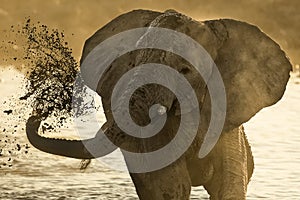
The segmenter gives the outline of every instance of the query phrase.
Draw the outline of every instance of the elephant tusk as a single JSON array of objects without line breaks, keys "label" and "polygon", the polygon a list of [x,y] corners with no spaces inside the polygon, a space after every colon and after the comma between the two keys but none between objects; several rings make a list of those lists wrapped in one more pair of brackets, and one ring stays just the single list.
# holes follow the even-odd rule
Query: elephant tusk
[{"label": "elephant tusk", "polygon": [[164,115],[166,113],[167,109],[165,106],[159,106],[157,110],[157,113],[160,115]]}]

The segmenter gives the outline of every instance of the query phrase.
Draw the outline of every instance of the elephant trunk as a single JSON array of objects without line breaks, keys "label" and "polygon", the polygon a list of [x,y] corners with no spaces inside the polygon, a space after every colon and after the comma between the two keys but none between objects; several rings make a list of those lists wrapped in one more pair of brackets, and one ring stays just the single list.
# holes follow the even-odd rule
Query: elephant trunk
[{"label": "elephant trunk", "polygon": [[[63,156],[79,159],[89,159],[96,158],[102,156],[107,153],[109,148],[103,148],[103,144],[102,146],[101,143],[105,137],[104,134],[97,134],[94,138],[83,140],[71,140],[63,139],[49,138],[43,137],[38,134],[38,130],[40,126],[41,122],[41,118],[36,116],[32,116],[27,120],[26,127],[26,131],[27,137],[30,143],[36,148],[42,151],[53,154]],[[100,128],[104,129],[105,125]],[[104,136],[104,137],[100,137],[99,135]],[[108,129],[103,130],[107,131]]]},{"label": "elephant trunk", "polygon": [[[246,199],[246,195],[248,180],[249,180],[248,175],[249,177],[247,166],[247,154],[246,143],[244,135],[243,128],[241,127],[231,131],[223,134],[222,140],[224,144],[223,155],[223,161],[222,163],[225,177],[224,175],[223,179],[224,183],[223,191],[221,192],[222,196],[221,200],[222,199]],[[225,184],[230,183],[232,184]]]}]

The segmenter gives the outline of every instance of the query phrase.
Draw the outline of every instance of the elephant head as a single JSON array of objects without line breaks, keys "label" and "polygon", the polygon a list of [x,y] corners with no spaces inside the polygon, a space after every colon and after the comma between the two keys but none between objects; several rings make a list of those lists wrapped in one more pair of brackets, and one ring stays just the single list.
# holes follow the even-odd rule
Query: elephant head
[{"label": "elephant head", "polygon": [[[175,136],[182,117],[187,113],[192,119],[199,111],[201,115],[200,125],[196,135],[191,139],[192,143],[184,154],[174,163],[169,166],[183,166],[187,158],[197,156],[202,144],[211,118],[211,98],[207,89],[208,82],[213,82],[214,77],[209,75],[213,74],[215,69],[210,66],[202,66],[204,72],[208,74],[208,79],[203,78],[196,70],[191,63],[182,57],[174,55],[171,50],[167,51],[159,49],[147,48],[127,52],[115,59],[103,73],[103,75],[97,85],[89,85],[91,76],[97,76],[97,72],[83,73],[83,77],[87,84],[101,96],[107,122],[102,128],[104,134],[115,145],[127,151],[139,153],[152,152],[163,147]],[[291,70],[291,65],[285,54],[278,45],[257,27],[244,22],[228,19],[214,20],[199,22],[174,11],[168,11],[164,13],[142,10],[135,10],[117,17],[98,31],[86,41],[82,54],[81,63],[83,63],[88,56],[99,44],[113,36],[134,29],[145,27],[150,27],[136,40],[140,42],[145,40],[147,34],[151,34],[151,27],[155,27],[173,30],[191,37],[203,47],[214,62],[222,78],[226,94],[226,110],[219,110],[226,114],[222,134],[238,127],[247,121],[263,108],[274,104],[282,98]],[[87,159],[101,156],[107,153],[101,145],[94,145],[106,138],[100,133],[93,138],[81,141],[74,141],[58,139],[43,138],[37,134],[41,119],[34,115],[27,120],[27,135],[29,140],[36,148],[49,153],[76,158]],[[186,111],[172,90],[166,87],[153,83],[144,85],[131,92],[132,87],[140,83],[139,77],[143,77],[144,70],[138,71],[138,66],[149,63],[162,64],[169,66],[187,79],[198,101],[190,101],[187,94],[186,100],[190,105]],[[128,111],[133,122],[139,126],[144,127],[153,121],[165,118],[164,125],[157,135],[146,138],[138,138],[124,133],[115,121],[113,113],[124,107],[129,107]],[[180,81],[163,72],[155,72],[155,67],[152,73],[173,85],[175,89],[181,85]],[[130,82],[121,82],[121,90],[113,90],[123,75],[133,69],[137,69],[130,77]],[[136,185],[148,174],[132,178]],[[191,49],[185,49],[197,62],[198,56]],[[163,170],[170,168],[166,166],[159,175],[162,177],[173,172]],[[114,91],[118,97],[116,105],[112,106]],[[129,169],[132,161],[126,158],[126,153],[123,153]],[[87,145],[92,145],[95,153],[91,154],[88,149]],[[189,137],[189,130],[185,129],[185,135]],[[180,182],[180,178],[176,177],[173,181]],[[122,42],[115,48],[122,48]],[[186,171],[181,177],[188,176]],[[175,47],[177,41],[172,41]],[[153,113],[148,113],[154,107]],[[172,168],[175,174],[176,169]],[[130,101],[125,101],[126,97]],[[164,37],[160,35],[156,37]]]}]

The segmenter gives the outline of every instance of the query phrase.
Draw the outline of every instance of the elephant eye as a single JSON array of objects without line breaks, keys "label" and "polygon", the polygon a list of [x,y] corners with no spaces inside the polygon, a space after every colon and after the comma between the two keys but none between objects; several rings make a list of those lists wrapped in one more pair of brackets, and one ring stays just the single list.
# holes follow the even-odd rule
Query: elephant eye
[{"label": "elephant eye", "polygon": [[183,74],[186,74],[190,71],[189,68],[182,68],[179,72]]}]

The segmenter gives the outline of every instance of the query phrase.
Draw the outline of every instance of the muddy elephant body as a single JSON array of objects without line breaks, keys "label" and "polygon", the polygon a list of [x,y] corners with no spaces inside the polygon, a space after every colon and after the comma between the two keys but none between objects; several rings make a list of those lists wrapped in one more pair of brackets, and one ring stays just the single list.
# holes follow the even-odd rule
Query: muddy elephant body
[{"label": "muddy elephant body", "polygon": [[[251,150],[245,134],[242,125],[263,108],[274,104],[282,97],[289,77],[291,66],[284,53],[277,44],[256,27],[243,22],[228,19],[199,22],[172,10],[163,13],[143,10],[135,10],[118,17],[99,30],[90,38],[86,41],[81,60],[81,64],[85,61],[89,54],[101,43],[112,36],[132,29],[144,27],[157,27],[174,30],[187,35],[200,44],[208,53],[216,65],[222,77],[226,93],[226,103],[227,109],[219,112],[225,112],[226,116],[222,131],[214,148],[203,158],[199,158],[199,153],[209,127],[212,113],[211,107],[212,101],[207,88],[207,81],[213,81],[212,78],[206,81],[194,68],[188,61],[167,51],[148,49],[141,49],[129,52],[120,56],[109,65],[94,90],[101,96],[104,110],[107,121],[102,129],[108,139],[123,150],[139,153],[153,152],[163,147],[175,137],[183,115],[195,112],[194,110],[181,111],[182,107],[174,95],[169,89],[158,84],[147,84],[137,89],[132,95],[128,104],[121,99],[127,95],[126,91],[119,91],[120,97],[118,106],[129,106],[130,115],[133,121],[140,126],[145,126],[150,123],[152,119],[149,115],[149,110],[153,104],[161,104],[167,116],[165,124],[157,135],[147,138],[137,138],[124,133],[114,120],[113,111],[119,107],[112,108],[112,94],[115,86],[122,76],[124,74],[140,65],[148,63],[160,63],[170,66],[187,79],[193,89],[198,100],[194,106],[200,109],[201,116],[197,133],[188,149],[175,161],[159,169],[142,173],[135,173],[131,171],[131,161],[124,152],[124,157],[140,199],[146,200],[151,199],[189,199],[191,187],[202,185],[207,189],[211,199],[246,199],[247,185],[252,175],[254,166]],[[96,155],[89,152],[86,146],[97,137],[81,141],[72,141],[44,138],[38,135],[38,129],[42,119],[37,116],[33,116],[28,119],[27,126],[27,135],[30,142],[39,149],[46,152],[75,158],[88,159],[103,155],[100,153]],[[139,75],[137,72],[132,78],[131,82],[127,84],[129,88],[136,83]],[[169,76],[161,73],[162,79],[173,81]],[[87,82],[88,86],[90,75],[83,73],[83,77]],[[190,132],[187,128],[183,133],[189,138]],[[191,122],[194,114],[190,114]]]},{"label": "muddy elephant body", "polygon": [[215,200],[220,199],[245,199],[246,197],[247,185],[252,175],[254,167],[254,163],[251,151],[242,126],[222,135],[213,150],[203,159],[199,159],[198,157],[181,159],[165,168],[158,171],[141,174],[130,174],[135,185],[138,194],[141,199],[189,199],[191,190],[191,186],[203,186],[208,191],[210,198]]}]

